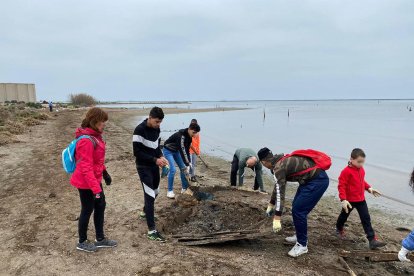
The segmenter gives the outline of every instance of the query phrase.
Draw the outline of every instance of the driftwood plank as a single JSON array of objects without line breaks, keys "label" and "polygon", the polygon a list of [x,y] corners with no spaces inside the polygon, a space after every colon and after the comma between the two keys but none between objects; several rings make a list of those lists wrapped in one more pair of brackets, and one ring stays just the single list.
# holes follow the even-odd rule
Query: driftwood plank
[{"label": "driftwood plank", "polygon": [[199,245],[214,244],[218,244],[233,241],[251,239],[256,239],[265,235],[267,234],[265,233],[255,233],[253,234],[236,234],[226,235],[226,234],[214,236],[197,237],[193,238],[192,237],[182,238],[177,240],[177,243],[184,245],[193,246]]},{"label": "driftwood plank", "polygon": [[[359,251],[357,250],[353,251],[349,251],[343,250],[339,252],[339,256],[343,257],[344,258],[350,258],[364,260],[374,262],[388,262],[399,261],[398,256],[398,252],[392,251]],[[408,258],[412,261],[414,261],[414,256],[409,255]]]}]

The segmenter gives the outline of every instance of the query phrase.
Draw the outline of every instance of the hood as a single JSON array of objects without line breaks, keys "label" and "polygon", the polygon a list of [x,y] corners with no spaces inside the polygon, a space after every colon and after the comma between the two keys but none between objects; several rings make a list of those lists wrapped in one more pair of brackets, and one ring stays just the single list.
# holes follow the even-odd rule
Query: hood
[{"label": "hood", "polygon": [[75,135],[76,137],[77,138],[83,135],[87,135],[97,137],[101,136],[101,133],[90,128],[78,128],[76,131]]}]

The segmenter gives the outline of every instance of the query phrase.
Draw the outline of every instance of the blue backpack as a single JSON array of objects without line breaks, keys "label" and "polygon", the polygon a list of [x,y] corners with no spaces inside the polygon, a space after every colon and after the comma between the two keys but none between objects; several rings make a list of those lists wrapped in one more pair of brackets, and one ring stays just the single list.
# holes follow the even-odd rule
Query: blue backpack
[{"label": "blue backpack", "polygon": [[96,141],[90,136],[86,135],[82,135],[76,139],[71,142],[62,152],[62,161],[63,167],[66,172],[70,174],[74,172],[76,167],[75,152],[77,142],[82,139],[87,139],[91,140],[94,146],[95,149],[96,145]]}]

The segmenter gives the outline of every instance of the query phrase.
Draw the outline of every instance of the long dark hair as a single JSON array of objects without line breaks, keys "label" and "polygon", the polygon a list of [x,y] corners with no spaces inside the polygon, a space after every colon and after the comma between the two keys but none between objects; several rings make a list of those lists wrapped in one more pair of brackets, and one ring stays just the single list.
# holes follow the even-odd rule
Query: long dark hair
[{"label": "long dark hair", "polygon": [[414,192],[414,169],[413,172],[412,172],[409,184],[413,190]]}]

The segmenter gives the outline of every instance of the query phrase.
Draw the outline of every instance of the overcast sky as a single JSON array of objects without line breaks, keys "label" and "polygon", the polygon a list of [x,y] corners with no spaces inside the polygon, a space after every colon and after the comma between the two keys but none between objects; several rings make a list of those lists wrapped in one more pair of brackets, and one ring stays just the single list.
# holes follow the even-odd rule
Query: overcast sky
[{"label": "overcast sky", "polygon": [[242,1],[213,0],[161,1],[154,0],[142,1],[137,0],[101,1],[1,0],[0,5],[0,82],[27,82],[36,84],[38,99],[66,100],[69,93],[86,92],[101,100],[175,100],[288,99],[367,98],[414,98],[414,1],[389,0],[295,1],[260,0]]}]

